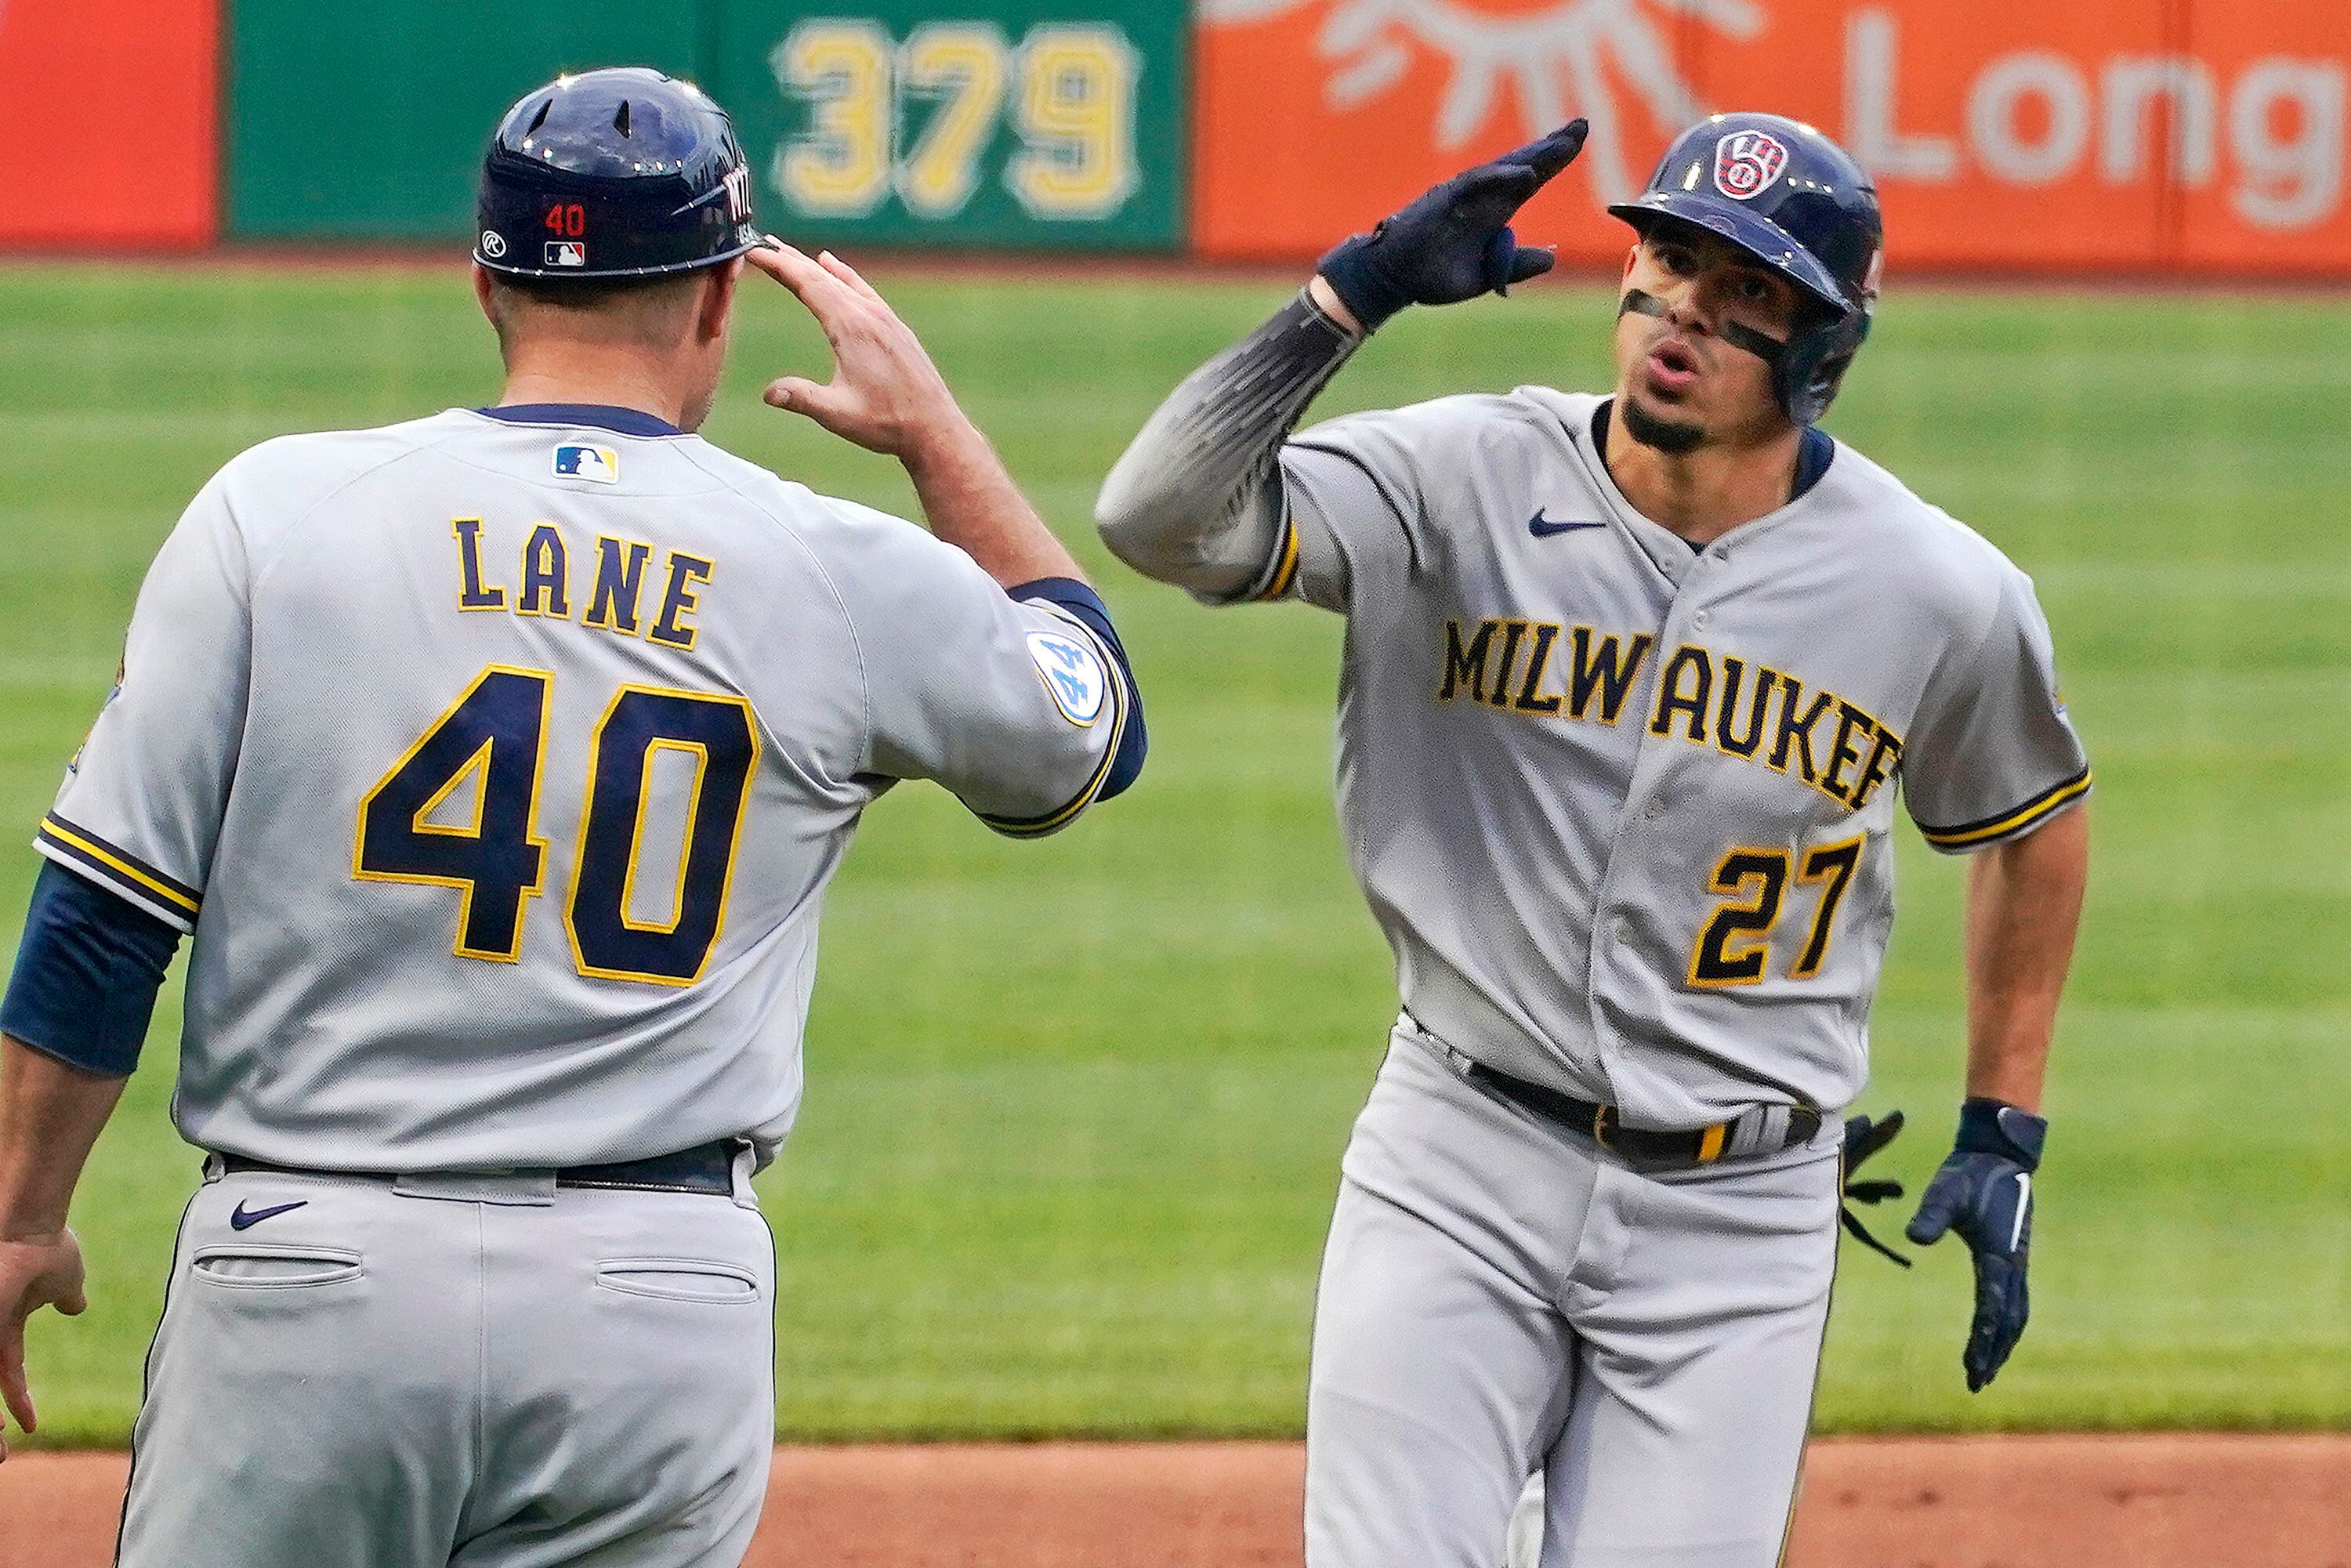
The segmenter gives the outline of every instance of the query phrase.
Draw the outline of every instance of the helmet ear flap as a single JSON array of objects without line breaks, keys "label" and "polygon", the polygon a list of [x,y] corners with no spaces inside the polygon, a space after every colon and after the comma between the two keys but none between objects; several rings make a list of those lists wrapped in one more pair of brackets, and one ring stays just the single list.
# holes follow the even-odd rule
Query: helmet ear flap
[{"label": "helmet ear flap", "polygon": [[1779,366],[1777,392],[1787,415],[1798,427],[1814,423],[1823,415],[1836,395],[1843,378],[1867,336],[1871,319],[1865,311],[1845,312],[1796,334]]}]

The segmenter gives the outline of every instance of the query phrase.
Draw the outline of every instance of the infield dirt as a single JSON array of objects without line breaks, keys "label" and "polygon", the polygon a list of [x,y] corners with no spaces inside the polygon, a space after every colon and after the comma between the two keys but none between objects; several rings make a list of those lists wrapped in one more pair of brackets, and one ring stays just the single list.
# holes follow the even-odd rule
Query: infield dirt
[{"label": "infield dirt", "polygon": [[[1788,1565],[1803,1568],[2351,1568],[2351,1436],[2152,1436],[1829,1439],[1813,1445]],[[904,1446],[779,1449],[763,1527],[746,1568],[1276,1568],[1299,1562],[1302,1451],[1293,1444]],[[110,1560],[127,1461],[120,1454],[26,1453],[0,1465],[0,1568],[102,1568]]]}]

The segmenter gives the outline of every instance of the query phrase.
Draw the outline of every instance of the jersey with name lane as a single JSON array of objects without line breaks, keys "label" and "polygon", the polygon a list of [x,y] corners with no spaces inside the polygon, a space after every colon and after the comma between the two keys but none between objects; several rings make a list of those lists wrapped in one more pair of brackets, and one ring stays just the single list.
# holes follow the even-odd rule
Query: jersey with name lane
[{"label": "jersey with name lane", "polygon": [[795,1114],[821,894],[865,806],[897,779],[936,779],[999,831],[1031,836],[1070,821],[1104,789],[1131,707],[1122,665],[1082,612],[1008,596],[967,557],[908,522],[809,492],[690,435],[616,410],[602,426],[459,410],[399,426],[280,439],[238,456],[199,494],[155,560],[134,612],[122,676],[38,834],[41,852],[193,935],[174,1117],[192,1144],[281,1165],[352,1170],[560,1166],[646,1157],[745,1133],[771,1153]]}]

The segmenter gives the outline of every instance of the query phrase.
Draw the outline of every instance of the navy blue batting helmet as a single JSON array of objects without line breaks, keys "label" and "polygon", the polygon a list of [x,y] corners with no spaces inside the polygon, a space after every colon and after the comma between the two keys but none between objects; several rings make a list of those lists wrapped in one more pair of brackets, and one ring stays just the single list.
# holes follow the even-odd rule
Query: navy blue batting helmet
[{"label": "navy blue batting helmet", "polygon": [[753,224],[749,165],[726,113],[696,87],[645,68],[614,68],[563,77],[517,101],[498,127],[483,165],[474,259],[486,268],[510,277],[547,279],[648,277],[705,267],[742,255],[762,242]]},{"label": "navy blue batting helmet", "polygon": [[1818,419],[1833,401],[1842,376],[1866,336],[1876,299],[1884,233],[1874,183],[1857,162],[1812,125],[1762,112],[1716,114],[1684,131],[1668,148],[1640,196],[1607,208],[1646,235],[1661,220],[1696,225],[1720,236],[1794,284],[1810,304],[1774,364],[1775,389],[1792,421],[1803,425]]}]

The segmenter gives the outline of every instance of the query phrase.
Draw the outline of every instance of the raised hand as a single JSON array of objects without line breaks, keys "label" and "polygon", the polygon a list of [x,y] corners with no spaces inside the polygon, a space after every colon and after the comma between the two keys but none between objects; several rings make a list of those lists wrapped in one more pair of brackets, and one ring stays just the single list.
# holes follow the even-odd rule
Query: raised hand
[{"label": "raised hand", "polygon": [[832,350],[837,368],[830,382],[787,375],[769,383],[762,395],[769,405],[806,415],[829,431],[871,451],[906,460],[927,444],[963,433],[968,423],[918,339],[857,271],[828,252],[812,258],[779,240],[747,254],[746,262],[788,287],[817,320]]},{"label": "raised hand", "polygon": [[1520,248],[1509,222],[1527,201],[1573,161],[1584,143],[1588,122],[1577,118],[1552,134],[1441,183],[1378,225],[1369,235],[1353,235],[1323,256],[1317,273],[1366,332],[1408,304],[1441,305],[1458,302],[1550,271],[1555,258],[1550,248]]}]

